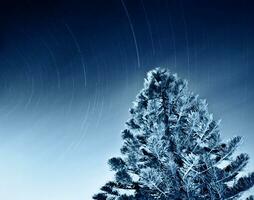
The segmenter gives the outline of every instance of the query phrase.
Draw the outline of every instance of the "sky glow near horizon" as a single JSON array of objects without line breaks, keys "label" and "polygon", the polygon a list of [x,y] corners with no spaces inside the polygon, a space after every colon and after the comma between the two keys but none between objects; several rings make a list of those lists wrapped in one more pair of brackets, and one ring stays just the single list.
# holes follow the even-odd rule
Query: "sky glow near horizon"
[{"label": "sky glow near horizon", "polygon": [[252,6],[251,1],[209,1],[146,1],[142,0],[132,1],[111,0],[106,3],[97,0],[88,2],[74,1],[70,3],[66,1],[39,1],[35,3],[28,1],[16,1],[14,6],[8,3],[3,3],[1,15],[0,52],[0,162],[0,199],[9,200],[89,200],[112,175],[107,164],[108,157],[118,155],[121,144],[120,134],[129,115],[128,111],[142,86],[147,72],[155,67],[166,67],[188,81],[190,90],[207,99],[209,110],[216,119],[221,119],[221,135],[224,140],[236,135],[243,135],[243,143],[239,150],[248,153],[251,158],[247,168],[248,172],[254,170],[253,132],[254,128],[253,80],[254,50],[254,32]]}]

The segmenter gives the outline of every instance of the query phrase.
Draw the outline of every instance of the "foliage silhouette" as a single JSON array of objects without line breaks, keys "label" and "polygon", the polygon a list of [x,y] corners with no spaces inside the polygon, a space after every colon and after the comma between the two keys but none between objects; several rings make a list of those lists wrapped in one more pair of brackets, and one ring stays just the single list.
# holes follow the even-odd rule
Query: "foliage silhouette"
[{"label": "foliage silhouette", "polygon": [[[107,183],[101,188],[101,192],[92,197],[96,200],[153,200],[157,199],[164,200],[168,199],[173,200],[181,200],[185,199],[196,200],[239,199],[243,192],[252,187],[254,183],[254,173],[239,178],[239,174],[244,168],[248,162],[249,158],[248,154],[243,153],[234,158],[233,154],[241,140],[241,137],[237,136],[226,142],[221,141],[219,130],[219,121],[214,120],[213,115],[208,112],[206,101],[201,99],[188,90],[187,81],[181,79],[175,74],[171,74],[168,70],[156,68],[148,73],[144,83],[144,87],[138,95],[134,104],[130,111],[131,117],[127,123],[127,128],[122,132],[122,136],[124,143],[121,149],[122,157],[114,157],[109,160],[109,164],[115,173],[115,179]],[[252,200],[253,196],[246,198]]]}]

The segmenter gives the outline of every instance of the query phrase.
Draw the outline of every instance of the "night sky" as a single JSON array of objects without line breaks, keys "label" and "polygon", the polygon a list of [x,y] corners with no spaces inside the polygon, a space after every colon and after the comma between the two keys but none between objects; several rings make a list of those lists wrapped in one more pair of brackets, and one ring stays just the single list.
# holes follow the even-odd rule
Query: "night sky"
[{"label": "night sky", "polygon": [[129,116],[128,111],[136,95],[143,85],[143,80],[147,71],[156,67],[167,68],[188,80],[190,89],[208,101],[209,109],[217,119],[221,119],[221,133],[224,140],[236,135],[242,135],[244,139],[239,151],[248,152],[251,158],[247,171],[254,170],[254,122],[254,86],[254,7],[250,1],[241,0],[106,0],[61,1],[3,0],[0,3],[0,159],[0,199],[7,200],[88,200],[112,175],[107,164],[108,157],[119,155],[121,144],[121,131]]}]

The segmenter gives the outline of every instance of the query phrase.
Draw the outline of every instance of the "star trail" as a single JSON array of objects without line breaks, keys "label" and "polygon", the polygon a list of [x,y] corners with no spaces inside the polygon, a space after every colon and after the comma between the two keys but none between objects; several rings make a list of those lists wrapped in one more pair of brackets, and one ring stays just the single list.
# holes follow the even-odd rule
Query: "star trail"
[{"label": "star trail", "polygon": [[0,178],[0,199],[11,200],[84,200],[88,200],[106,180],[110,179],[112,175],[108,170],[107,159],[112,156],[118,155],[121,144],[121,131],[129,116],[128,111],[137,93],[141,89],[146,72],[155,67],[163,67],[169,69],[190,82],[190,88],[208,101],[210,111],[217,119],[221,119],[221,134],[227,138],[234,135],[241,135],[245,138],[240,150],[248,153],[251,157],[248,170],[254,170],[254,161],[253,144],[254,94],[253,85],[254,45],[253,6],[251,1],[207,1],[147,0],[71,1],[18,1],[0,2],[0,97]]}]

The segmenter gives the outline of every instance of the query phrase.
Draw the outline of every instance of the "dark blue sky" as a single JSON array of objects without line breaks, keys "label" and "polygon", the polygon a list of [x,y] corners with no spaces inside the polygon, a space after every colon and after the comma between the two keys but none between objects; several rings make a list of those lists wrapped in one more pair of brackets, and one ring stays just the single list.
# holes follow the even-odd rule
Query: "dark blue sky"
[{"label": "dark blue sky", "polygon": [[216,0],[125,0],[57,1],[7,0],[0,3],[0,138],[0,157],[1,161],[0,172],[0,199],[11,200],[48,200],[91,199],[91,195],[111,176],[106,163],[109,157],[118,154],[121,144],[120,133],[128,116],[128,110],[137,93],[141,89],[146,72],[154,67],[165,67],[187,79],[192,90],[208,101],[210,110],[217,119],[222,119],[221,134],[226,139],[234,135],[244,135],[244,141],[240,150],[250,153],[251,159],[248,170],[254,169],[253,136],[254,102],[253,77],[254,67],[254,7],[252,1]]}]

